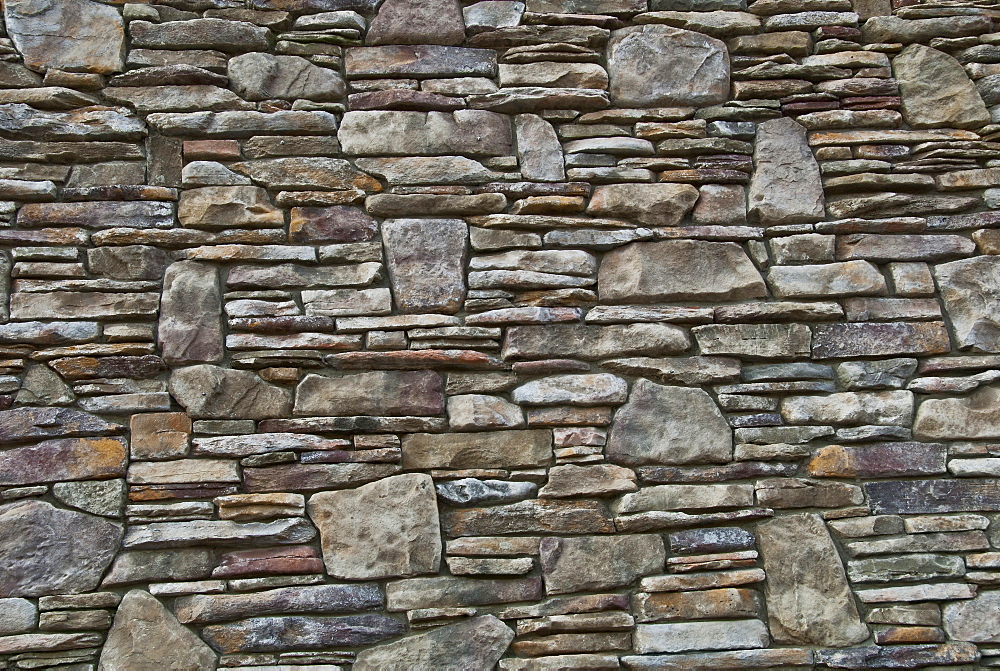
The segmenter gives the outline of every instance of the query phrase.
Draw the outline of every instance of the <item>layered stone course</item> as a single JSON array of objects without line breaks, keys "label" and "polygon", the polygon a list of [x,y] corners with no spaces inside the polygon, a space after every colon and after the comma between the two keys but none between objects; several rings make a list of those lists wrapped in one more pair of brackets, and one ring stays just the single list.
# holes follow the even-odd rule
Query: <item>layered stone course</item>
[{"label": "layered stone course", "polygon": [[0,669],[305,671],[627,669],[975,668],[1000,666],[1000,144],[1000,8],[968,0],[465,0],[4,0],[0,52]]}]

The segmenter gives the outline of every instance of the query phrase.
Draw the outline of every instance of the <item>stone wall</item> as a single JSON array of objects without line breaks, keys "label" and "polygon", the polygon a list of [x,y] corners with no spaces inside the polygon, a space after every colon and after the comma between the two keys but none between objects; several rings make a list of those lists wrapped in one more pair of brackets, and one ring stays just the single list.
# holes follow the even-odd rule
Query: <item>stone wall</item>
[{"label": "stone wall", "polygon": [[907,0],[350,0],[5,0],[0,79],[0,669],[123,670],[413,670],[888,668],[1000,666],[1000,75],[1000,5]]}]

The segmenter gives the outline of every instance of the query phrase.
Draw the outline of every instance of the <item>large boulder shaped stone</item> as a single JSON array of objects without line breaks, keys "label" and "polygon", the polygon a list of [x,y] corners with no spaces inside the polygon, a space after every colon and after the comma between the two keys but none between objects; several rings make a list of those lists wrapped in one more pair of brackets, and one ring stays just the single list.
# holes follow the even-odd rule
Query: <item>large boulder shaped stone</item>
[{"label": "large boulder shaped stone", "polygon": [[69,71],[107,74],[122,70],[125,44],[123,18],[115,8],[92,0],[8,0],[4,3],[4,15],[7,31],[28,68],[42,72],[50,68]]},{"label": "large boulder shaped stone", "polygon": [[612,100],[618,107],[685,106],[706,106],[724,102],[729,95],[730,81],[730,66],[727,48],[723,42],[698,33],[664,25],[648,24],[619,29],[613,32],[607,46],[607,66]]},{"label": "large boulder shaped stone", "polygon": [[927,128],[950,127],[971,129],[978,128],[990,122],[990,115],[977,89],[959,61],[950,55],[929,47],[918,44],[911,44],[892,60],[893,73],[899,84],[904,119],[912,128]]},{"label": "large boulder shaped stone", "polygon": [[766,121],[758,126],[754,154],[754,172],[748,191],[749,210],[764,226],[789,224],[812,223],[823,219],[825,198],[819,166],[808,144],[806,128],[790,117]]},{"label": "large boulder shaped stone", "polygon": [[214,669],[217,661],[215,653],[193,632],[185,627],[154,597],[147,592],[137,589],[129,592],[124,596],[117,610],[114,621],[101,654],[98,671],[128,671],[132,669],[161,669],[165,671],[180,671]]},{"label": "large boulder shaped stone", "polygon": [[122,525],[92,515],[61,509],[36,499],[24,499],[0,506],[0,597],[35,597],[44,595],[86,592],[95,589],[120,546],[123,534]]},{"label": "large boulder shaped stone", "polygon": [[981,591],[974,599],[952,602],[944,606],[942,619],[946,631],[951,639],[981,643],[1000,643],[1000,590]]},{"label": "large boulder shaped stone", "polygon": [[291,391],[266,383],[251,371],[229,369],[207,364],[202,364],[174,370],[170,378],[169,391],[177,401],[195,419],[263,419],[288,416],[292,410]]},{"label": "large boulder shaped stone", "polygon": [[633,386],[628,402],[617,410],[606,448],[609,461],[623,465],[721,463],[728,461],[732,455],[732,433],[728,423],[711,397],[701,389],[662,385],[646,380],[639,380]]},{"label": "large boulder shaped stone", "polygon": [[397,307],[400,311],[412,313],[431,312],[455,313],[461,308],[465,295],[464,269],[468,232],[465,222],[458,219],[388,219],[382,225],[386,261]]},{"label": "large boulder shaped stone", "polygon": [[185,190],[181,193],[177,214],[182,226],[197,228],[220,229],[241,228],[280,227],[284,226],[284,217],[281,211],[270,202],[266,190],[253,186],[211,186]]},{"label": "large boulder shaped stone", "polygon": [[187,364],[219,361],[223,358],[222,303],[217,268],[212,264],[195,261],[183,260],[168,266],[164,279],[158,327],[158,336],[163,358],[168,364]]},{"label": "large boulder shaped stone", "polygon": [[229,61],[227,70],[232,87],[244,99],[254,101],[271,99],[333,101],[342,98],[346,92],[346,84],[336,71],[315,65],[304,58],[292,55],[274,55],[256,52],[237,56]]},{"label": "large boulder shaped stone", "polygon": [[465,38],[465,25],[461,6],[457,0],[385,0],[372,20],[366,38],[366,43],[372,45],[411,44],[461,45]]},{"label": "large boulder shaped stone", "polygon": [[518,161],[521,173],[525,179],[549,182],[555,182],[565,179],[564,161],[562,147],[555,130],[549,122],[534,114],[520,114],[515,116],[514,123]]},{"label": "large boulder shaped stone", "polygon": [[306,376],[297,387],[294,414],[301,416],[402,415],[436,415],[444,412],[445,405],[442,378],[435,371],[375,371],[349,375],[334,378],[312,374]]},{"label": "large boulder shaped stone", "polygon": [[540,560],[547,595],[618,588],[629,584],[641,576],[663,571],[665,552],[662,536],[651,535],[587,536],[563,538],[553,537],[543,538],[540,545]]},{"label": "large boulder shaped stone", "polygon": [[862,623],[837,550],[821,517],[815,514],[784,515],[758,526],[757,536],[767,578],[765,589],[771,635],[777,643],[841,647],[864,641],[869,635],[867,627]]},{"label": "large boulder shaped stone", "polygon": [[353,490],[322,492],[311,497],[307,505],[308,514],[319,529],[324,562],[330,576],[342,579],[377,579],[435,573],[439,570],[442,549],[436,496],[433,481],[429,475],[413,473],[389,477]]},{"label": "large boulder shaped stone", "polygon": [[595,188],[587,211],[594,216],[617,218],[648,226],[663,227],[676,226],[691,209],[698,199],[698,189],[688,184],[635,184],[602,185]]},{"label": "large boulder shaped stone", "polygon": [[987,255],[955,261],[935,266],[934,272],[945,309],[951,321],[958,347],[987,352],[1000,352],[1000,257]]},{"label": "large boulder shaped stone", "polygon": [[766,296],[765,284],[759,272],[740,246],[730,242],[709,242],[697,240],[666,240],[666,241],[631,243],[605,254],[597,277],[601,302],[618,303],[647,303],[680,299],[696,299],[704,301],[733,300]]},{"label": "large boulder shaped stone", "polygon": [[923,440],[1000,439],[1000,386],[984,386],[966,397],[929,399],[922,402],[917,411],[913,427],[914,437]]},{"label": "large boulder shaped stone", "polygon": [[514,632],[494,615],[485,615],[450,625],[436,628],[428,632],[407,637],[398,641],[369,649],[359,653],[353,667],[354,671],[409,671],[415,669],[493,669],[515,636]]}]

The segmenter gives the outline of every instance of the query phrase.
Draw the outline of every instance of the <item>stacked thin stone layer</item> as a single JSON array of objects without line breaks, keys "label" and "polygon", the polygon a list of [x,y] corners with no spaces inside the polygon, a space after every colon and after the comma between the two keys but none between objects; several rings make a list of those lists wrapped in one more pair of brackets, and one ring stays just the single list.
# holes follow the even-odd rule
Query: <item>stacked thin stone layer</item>
[{"label": "stacked thin stone layer", "polygon": [[997,4],[906,0],[276,0],[165,0],[158,4],[87,0],[4,0],[0,75],[0,669],[125,670],[543,669],[970,668],[1000,665],[1000,12]]}]

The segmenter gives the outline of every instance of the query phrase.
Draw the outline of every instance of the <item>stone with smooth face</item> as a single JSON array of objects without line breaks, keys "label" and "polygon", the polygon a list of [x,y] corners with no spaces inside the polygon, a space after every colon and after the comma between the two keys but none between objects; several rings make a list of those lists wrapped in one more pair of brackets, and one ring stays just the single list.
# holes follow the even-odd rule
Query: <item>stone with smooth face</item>
[{"label": "stone with smooth face", "polygon": [[765,589],[771,635],[777,643],[818,645],[828,647],[840,647],[857,643],[869,637],[868,628],[862,623],[837,550],[820,516],[808,513],[778,517],[757,527],[758,546],[763,557],[765,571],[768,578]]},{"label": "stone with smooth face", "polygon": [[663,571],[665,552],[662,537],[655,535],[638,535],[566,537],[547,537],[542,539],[540,546],[542,572],[547,595],[617,588],[631,583],[642,576]]},{"label": "stone with smooth face", "polygon": [[511,468],[544,466],[552,460],[551,432],[547,430],[510,430],[485,432],[440,434],[420,433],[404,435],[402,439],[402,464],[405,469],[455,468]]},{"label": "stone with smooth face", "polygon": [[680,652],[692,650],[722,650],[766,648],[770,642],[767,627],[759,619],[746,620],[704,621],[688,623],[654,624],[640,624],[635,627],[634,647],[638,653]]},{"label": "stone with smooth face", "polygon": [[731,458],[733,442],[731,429],[712,398],[701,389],[662,385],[643,379],[634,383],[628,402],[616,412],[606,450],[608,459],[614,463],[629,466],[652,464],[724,463]]},{"label": "stone with smooth face", "polygon": [[42,72],[48,69],[107,74],[122,70],[125,42],[123,19],[115,8],[90,0],[57,0],[40,2],[31,0],[10,0],[4,3],[4,17],[8,34],[29,68]]},{"label": "stone with smooth face", "polygon": [[352,668],[358,671],[405,671],[411,669],[443,669],[451,667],[465,669],[493,669],[515,636],[514,632],[494,615],[483,615],[469,620],[434,629],[428,632],[407,637],[395,642],[368,649],[359,653]]},{"label": "stone with smooth face", "polygon": [[680,299],[705,301],[734,300],[766,296],[766,288],[759,272],[739,245],[728,242],[710,242],[695,240],[669,240],[654,242],[641,242],[622,246],[607,253],[601,263],[598,280],[601,302],[620,303],[647,303]]},{"label": "stone with smooth face", "polygon": [[698,191],[694,186],[687,184],[625,184],[598,185],[594,190],[586,212],[598,217],[620,218],[647,226],[668,227],[678,225],[683,217],[691,210],[698,198]]},{"label": "stone with smooth face", "polygon": [[1000,438],[1000,386],[983,386],[968,396],[953,398],[937,398],[924,400],[918,408],[913,426],[914,437],[922,440],[989,439]]},{"label": "stone with smooth face", "polygon": [[623,325],[598,326],[592,325],[567,325],[559,324],[540,326],[513,326],[508,328],[502,351],[504,358],[516,360],[542,358],[577,358],[587,360],[601,359],[609,357],[647,354],[652,355],[680,353],[690,347],[690,339],[685,330],[672,324],[638,323]]},{"label": "stone with smooth face", "polygon": [[127,593],[120,603],[111,629],[102,651],[98,667],[99,671],[122,671],[135,668],[186,669],[208,669],[215,668],[217,661],[215,653],[193,632],[179,623],[172,613],[157,599],[145,591],[136,589]]},{"label": "stone with smooth face", "polygon": [[566,464],[553,467],[549,470],[547,484],[538,492],[539,498],[560,498],[578,496],[602,496],[610,494],[633,492],[638,488],[635,473],[630,469],[610,464],[578,465]]},{"label": "stone with smooth face", "polygon": [[217,268],[212,264],[195,261],[178,261],[167,268],[160,303],[160,315],[158,325],[158,338],[164,359],[169,365],[217,362],[223,358],[222,311],[222,301]]},{"label": "stone with smooth face", "polygon": [[202,545],[261,544],[296,544],[308,542],[316,536],[315,529],[303,518],[287,518],[266,522],[237,523],[227,520],[197,520],[186,522],[161,522],[130,526],[123,542],[125,548],[160,548]]},{"label": "stone with smooth face", "polygon": [[899,84],[903,117],[912,128],[938,128],[943,127],[973,129],[989,123],[990,115],[978,91],[957,59],[941,51],[919,44],[911,44],[896,56],[892,61],[893,72]]},{"label": "stone with smooth face", "polygon": [[697,33],[663,25],[647,24],[620,29],[613,32],[607,46],[607,65],[612,101],[619,107],[691,106],[707,106],[723,102],[729,93],[730,70],[728,52],[723,42]]},{"label": "stone with smooth face", "polygon": [[345,154],[361,156],[429,156],[440,155],[503,156],[512,154],[512,136],[509,117],[485,110],[460,110],[453,113],[406,111],[348,111],[342,120],[338,136]]},{"label": "stone with smooth face", "polygon": [[75,594],[95,589],[118,549],[122,538],[122,526],[104,519],[79,512],[60,509],[38,499],[24,499],[0,506],[0,597],[32,597],[53,594]]},{"label": "stone with smooth face", "polygon": [[792,118],[782,118],[766,121],[758,126],[754,151],[754,172],[748,190],[749,213],[766,226],[785,224],[813,223],[824,218],[824,191],[818,164],[809,146],[805,127]]},{"label": "stone with smooth face", "polygon": [[979,256],[934,266],[934,273],[944,305],[952,324],[958,346],[964,349],[969,348],[975,351],[1000,352],[1000,310],[997,306],[1000,299],[1000,256]]},{"label": "stone with smooth face", "polygon": [[442,548],[434,483],[427,474],[405,474],[391,477],[350,490],[317,493],[308,500],[307,512],[320,531],[324,562],[330,575],[342,579],[377,579],[435,573],[439,570]]},{"label": "stone with smooth face", "polygon": [[171,395],[195,419],[263,419],[289,416],[292,408],[291,391],[266,383],[251,371],[235,370],[207,364],[202,364],[174,370],[171,375],[169,385]]},{"label": "stone with smooth face", "polygon": [[233,57],[228,63],[227,72],[233,88],[243,98],[250,101],[274,99],[328,101],[338,100],[346,95],[346,86],[336,71],[314,65],[304,58],[292,55],[276,55],[257,52]]},{"label": "stone with smooth face", "polygon": [[387,265],[397,307],[407,313],[435,311],[453,314],[460,309],[465,296],[465,282],[463,269],[466,255],[468,232],[465,222],[458,219],[390,219],[383,222],[382,229]]},{"label": "stone with smooth face", "polygon": [[465,38],[465,25],[461,7],[457,0],[385,0],[380,6],[378,12],[371,21],[366,37],[366,44],[374,45],[391,44],[422,44],[461,45]]},{"label": "stone with smooth face", "polygon": [[672,484],[645,487],[636,492],[624,495],[613,504],[613,509],[618,515],[651,511],[700,510],[748,507],[752,505],[754,494],[752,484],[708,484],[700,485]]},{"label": "stone with smooth face", "polygon": [[309,374],[297,386],[293,414],[297,416],[339,416],[372,415],[380,416],[437,415],[444,411],[443,383],[440,375],[433,371],[376,371],[332,377]]}]

